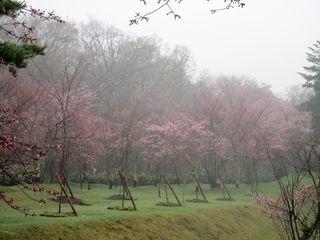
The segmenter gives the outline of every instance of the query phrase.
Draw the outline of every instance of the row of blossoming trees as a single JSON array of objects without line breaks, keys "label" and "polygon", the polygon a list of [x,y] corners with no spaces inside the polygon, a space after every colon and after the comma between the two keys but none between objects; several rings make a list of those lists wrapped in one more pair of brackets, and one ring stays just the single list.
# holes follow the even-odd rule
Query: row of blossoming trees
[{"label": "row of blossoming trees", "polygon": [[287,102],[278,98],[266,87],[258,85],[255,81],[241,77],[204,77],[197,83],[191,83],[189,52],[184,48],[178,47],[172,50],[162,51],[157,39],[129,37],[111,27],[104,27],[94,21],[80,27],[68,23],[61,27],[51,23],[39,23],[37,35],[48,48],[46,55],[33,59],[26,71],[21,71],[18,77],[14,78],[2,70],[1,79],[1,108],[15,115],[18,121],[12,125],[13,133],[46,146],[59,146],[59,153],[51,153],[39,166],[45,177],[53,178],[55,170],[67,175],[95,168],[106,171],[106,177],[111,177],[113,169],[120,168],[149,172],[155,180],[163,170],[176,175],[176,180],[181,180],[184,169],[197,168],[200,174],[204,175],[212,188],[216,187],[223,177],[232,179],[238,187],[242,179],[254,184],[257,180],[257,168],[260,162],[266,161],[266,144],[271,147],[280,146],[285,132],[291,129],[302,128],[307,132],[308,116],[298,112]]},{"label": "row of blossoming trees", "polygon": [[201,82],[195,89],[194,107],[187,109],[178,109],[161,120],[156,119],[146,127],[146,133],[141,142],[146,154],[154,154],[151,158],[166,162],[169,168],[179,168],[176,166],[188,166],[199,167],[205,170],[209,184],[213,187],[217,186],[217,182],[226,177],[230,169],[238,187],[244,171],[248,181],[254,189],[257,179],[257,169],[259,162],[268,160],[266,149],[285,148],[284,140],[285,134],[289,131],[298,129],[305,132],[309,132],[309,116],[298,112],[287,102],[276,97],[266,88],[260,87],[253,81],[234,78],[226,78],[222,77],[210,82]]},{"label": "row of blossoming trees", "polygon": [[274,96],[267,88],[258,86],[254,81],[243,79],[223,77],[192,85],[192,92],[188,103],[176,103],[164,112],[156,112],[159,102],[153,103],[146,95],[144,103],[136,99],[130,106],[115,109],[113,114],[108,111],[111,117],[103,116],[94,103],[96,101],[94,92],[77,81],[76,76],[72,76],[58,84],[29,83],[27,73],[14,79],[8,74],[1,77],[2,92],[2,107],[16,116],[17,122],[11,126],[13,133],[21,135],[21,137],[46,146],[59,146],[59,153],[51,153],[42,164],[44,174],[53,177],[55,171],[66,174],[77,171],[78,166],[88,168],[106,161],[105,170],[109,171],[113,168],[134,169],[146,162],[156,178],[162,172],[175,173],[177,182],[187,170],[196,167],[199,172],[204,171],[211,188],[217,187],[222,178],[227,178],[228,172],[238,185],[244,172],[253,188],[257,180],[257,169],[259,162],[268,160],[266,149],[285,147],[283,138],[287,131],[299,129],[308,133],[309,116],[297,112],[289,103]]},{"label": "row of blossoming trees", "polygon": [[[26,70],[21,70],[15,79],[5,68],[1,69],[0,85],[1,135],[0,171],[2,183],[9,181],[13,184],[23,184],[27,182],[54,181],[56,172],[78,182],[93,180],[98,174],[103,182],[115,183],[117,179],[116,173],[119,169],[126,172],[134,184],[138,181],[140,176],[151,179],[153,184],[158,184],[163,174],[178,183],[190,180],[190,174],[195,172],[202,182],[207,182],[212,189],[233,181],[239,187],[241,180],[251,184],[253,194],[257,189],[259,169],[265,166],[276,170],[279,177],[285,176],[289,173],[281,167],[286,158],[277,158],[277,161],[269,161],[292,149],[289,140],[310,135],[310,122],[308,114],[298,112],[290,103],[275,96],[268,87],[260,85],[245,77],[218,77],[204,76],[195,84],[192,80],[192,63],[189,51],[181,46],[169,49],[160,44],[158,38],[143,38],[126,35],[112,27],[106,27],[94,21],[78,26],[71,24],[58,25],[54,23],[33,22],[37,29],[34,34],[40,39],[40,43],[47,46],[47,54],[33,59]],[[12,205],[12,203],[2,191],[0,197]],[[140,180],[140,184],[150,184],[150,180]],[[32,191],[45,191],[39,187],[33,187]]]}]

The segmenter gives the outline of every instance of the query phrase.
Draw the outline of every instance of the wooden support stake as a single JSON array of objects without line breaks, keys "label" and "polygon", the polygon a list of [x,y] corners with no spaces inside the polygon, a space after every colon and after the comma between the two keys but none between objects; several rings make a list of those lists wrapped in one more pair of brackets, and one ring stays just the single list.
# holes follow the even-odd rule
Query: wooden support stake
[{"label": "wooden support stake", "polygon": [[194,176],[194,177],[196,181],[196,183],[198,187],[198,188],[200,191],[202,195],[204,200],[207,202],[208,202],[205,196],[201,186],[197,177],[195,173]]},{"label": "wooden support stake", "polygon": [[66,177],[64,176],[63,178],[64,182],[66,185],[71,196],[71,198],[74,198],[74,196],[69,184]]},{"label": "wooden support stake", "polygon": [[224,189],[228,196],[229,201],[230,200],[234,200],[233,199],[230,194],[224,182],[223,177],[221,177],[221,181],[223,188]]},{"label": "wooden support stake", "polygon": [[68,195],[64,187],[61,177],[56,173],[56,178],[58,182],[60,185],[62,191],[66,197],[71,208],[75,216],[79,216],[78,215]]},{"label": "wooden support stake", "polygon": [[167,190],[167,186],[165,183],[164,187],[166,199],[167,203],[169,203],[169,200]]},{"label": "wooden support stake", "polygon": [[182,205],[179,199],[173,189],[169,182],[166,178],[164,174],[163,176],[163,180],[164,179],[166,184],[169,188],[174,196],[179,206],[183,206]]},{"label": "wooden support stake", "polygon": [[119,176],[123,186],[124,190],[128,195],[131,201],[135,211],[136,210],[137,210],[135,203],[129,188],[126,181],[124,174],[119,170]]}]

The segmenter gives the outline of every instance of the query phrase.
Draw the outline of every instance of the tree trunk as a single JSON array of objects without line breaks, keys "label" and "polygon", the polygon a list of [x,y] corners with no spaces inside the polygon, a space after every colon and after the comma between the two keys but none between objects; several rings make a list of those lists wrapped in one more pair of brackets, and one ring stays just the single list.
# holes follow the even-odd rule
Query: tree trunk
[{"label": "tree trunk", "polygon": [[159,183],[158,186],[158,197],[161,198],[161,183]]}]

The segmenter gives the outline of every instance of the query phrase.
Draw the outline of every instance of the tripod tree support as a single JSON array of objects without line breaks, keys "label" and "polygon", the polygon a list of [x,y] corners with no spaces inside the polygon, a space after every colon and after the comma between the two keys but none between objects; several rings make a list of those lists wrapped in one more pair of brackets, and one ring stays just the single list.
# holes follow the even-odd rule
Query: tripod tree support
[{"label": "tripod tree support", "polygon": [[206,198],[202,188],[200,184],[196,174],[193,174],[194,177],[198,188],[200,191],[202,196],[206,203],[207,202],[208,202]]},{"label": "tripod tree support", "polygon": [[73,193],[68,182],[66,177],[64,175],[63,180],[67,187],[71,197],[73,200],[74,196]]},{"label": "tripod tree support", "polygon": [[[230,194],[225,184],[224,179],[225,178],[221,177],[221,181],[223,189],[223,196],[225,191],[226,192],[228,196],[228,198],[227,199],[232,201],[233,199]],[[224,197],[225,199],[225,196]]]},{"label": "tripod tree support", "polygon": [[55,176],[56,174],[56,178],[60,186],[62,192],[65,196],[66,197],[69,204],[75,216],[79,216],[78,215],[73,205],[71,200],[68,195],[64,187],[63,181],[60,176],[56,173]]},{"label": "tripod tree support", "polygon": [[132,203],[133,207],[136,212],[137,208],[136,206],[130,190],[126,181],[126,180],[125,176],[123,172],[119,170],[118,172],[121,184],[122,184],[124,190],[123,195],[123,201],[124,203],[125,193],[129,196],[129,197]]},{"label": "tripod tree support", "polygon": [[166,184],[169,188],[174,196],[179,206],[183,206],[182,205],[179,199],[173,189],[166,177],[167,176],[163,175],[163,178]]}]

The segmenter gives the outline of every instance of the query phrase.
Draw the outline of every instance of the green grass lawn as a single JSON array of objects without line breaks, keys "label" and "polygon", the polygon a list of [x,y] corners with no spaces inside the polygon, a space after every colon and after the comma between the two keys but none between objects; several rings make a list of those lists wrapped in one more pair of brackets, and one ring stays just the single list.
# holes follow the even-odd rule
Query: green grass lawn
[{"label": "green grass lawn", "polygon": [[[138,211],[127,211],[107,210],[108,206],[120,206],[122,201],[112,200],[105,200],[108,196],[119,193],[119,188],[109,189],[104,185],[93,185],[91,190],[81,189],[78,184],[71,184],[75,196],[93,205],[89,206],[75,206],[80,217],[51,218],[47,217],[26,217],[22,214],[8,207],[0,201],[0,239],[45,239],[50,239],[45,233],[50,233],[51,239],[90,239],[96,234],[96,239],[143,239],[138,236],[134,237],[137,232],[147,235],[152,234],[150,238],[144,239],[246,239],[250,234],[262,237],[254,239],[279,239],[277,228],[273,222],[261,215],[252,198],[248,195],[250,188],[244,184],[238,189],[233,186],[229,186],[230,192],[235,201],[216,201],[222,196],[222,192],[209,190],[208,185],[202,185],[209,203],[194,203],[183,201],[183,191],[185,195],[184,200],[195,198],[194,185],[190,184],[184,186],[173,186],[183,203],[183,207],[163,207],[154,205],[159,202],[165,202],[164,190],[161,193],[163,198],[158,198],[158,188],[151,186],[131,188],[132,193],[136,201]],[[49,200],[45,206],[40,206],[25,197],[14,187],[5,188],[20,205],[32,209],[39,213],[47,211],[56,213],[58,209],[58,203]],[[260,185],[260,190],[269,195],[276,194],[276,183],[269,183]],[[163,238],[158,236],[166,236],[170,231],[179,233],[178,237],[167,236]],[[63,211],[71,211],[67,204],[63,204]],[[195,228],[185,236],[186,229]],[[201,238],[192,235],[203,233]],[[175,198],[170,194],[170,199],[173,203]],[[125,201],[126,206],[131,206],[129,201]],[[231,238],[238,234],[240,234],[238,238]],[[137,230],[131,229],[131,224]],[[219,236],[213,236],[216,232]],[[109,234],[109,238],[103,237]],[[181,219],[182,222],[175,223]],[[223,228],[225,230],[219,233]]]}]

